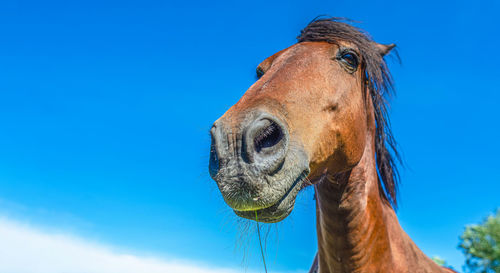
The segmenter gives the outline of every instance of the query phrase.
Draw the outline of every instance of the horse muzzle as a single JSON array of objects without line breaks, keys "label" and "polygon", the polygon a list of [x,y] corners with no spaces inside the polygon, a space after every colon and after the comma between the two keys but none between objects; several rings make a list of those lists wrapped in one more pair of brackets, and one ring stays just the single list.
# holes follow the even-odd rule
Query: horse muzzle
[{"label": "horse muzzle", "polygon": [[[273,219],[281,219],[276,214],[285,211],[291,211],[290,202],[293,206],[294,200],[304,178],[304,171],[309,171],[305,153],[300,153],[301,149],[290,149],[290,137],[286,125],[278,118],[266,112],[260,111],[254,111],[235,121],[227,115],[215,122],[211,130],[211,146],[209,168],[210,175],[216,182],[226,202],[238,215],[246,218],[255,219],[255,211],[267,214]],[[266,221],[264,214],[261,221]]]}]

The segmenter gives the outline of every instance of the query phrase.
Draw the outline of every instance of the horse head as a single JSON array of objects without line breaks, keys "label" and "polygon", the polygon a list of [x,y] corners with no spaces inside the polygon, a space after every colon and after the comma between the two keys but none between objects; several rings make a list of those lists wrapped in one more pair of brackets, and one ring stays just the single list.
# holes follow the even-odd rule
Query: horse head
[{"label": "horse head", "polygon": [[255,220],[256,213],[260,222],[276,222],[282,220],[292,211],[296,197],[300,189],[316,181],[327,173],[332,174],[341,173],[351,169],[359,163],[368,141],[376,141],[380,153],[382,182],[387,182],[387,200],[395,201],[394,173],[392,169],[392,158],[385,146],[387,127],[384,100],[381,93],[390,85],[390,78],[383,57],[395,45],[384,45],[376,43],[350,25],[329,19],[315,20],[306,27],[298,38],[298,43],[275,54],[263,61],[257,68],[258,80],[251,86],[237,103],[215,122],[211,130],[212,142],[209,170],[212,177],[216,182],[226,202],[239,216]]}]

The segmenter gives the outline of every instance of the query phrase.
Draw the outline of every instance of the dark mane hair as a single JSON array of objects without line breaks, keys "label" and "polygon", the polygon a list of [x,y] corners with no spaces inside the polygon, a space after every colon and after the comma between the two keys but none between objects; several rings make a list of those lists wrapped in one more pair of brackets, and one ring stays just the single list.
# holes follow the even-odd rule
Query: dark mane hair
[{"label": "dark mane hair", "polygon": [[399,180],[399,173],[397,168],[396,161],[401,163],[401,158],[396,148],[396,143],[391,131],[389,118],[387,112],[387,103],[386,98],[394,93],[392,78],[385,61],[376,44],[365,32],[355,27],[340,21],[349,21],[342,18],[329,17],[331,18],[316,18],[305,27],[297,38],[298,42],[313,42],[324,41],[329,43],[338,44],[339,41],[347,41],[353,43],[358,48],[363,60],[361,66],[364,71],[364,81],[368,84],[375,114],[376,127],[375,142],[375,152],[378,175],[379,187],[382,197],[390,203],[395,208],[397,208],[397,196]]}]

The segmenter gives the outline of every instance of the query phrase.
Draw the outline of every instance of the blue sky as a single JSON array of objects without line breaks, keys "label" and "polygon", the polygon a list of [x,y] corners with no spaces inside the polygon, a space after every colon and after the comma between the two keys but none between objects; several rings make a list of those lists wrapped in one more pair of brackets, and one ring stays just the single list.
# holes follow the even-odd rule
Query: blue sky
[{"label": "blue sky", "polygon": [[[497,20],[500,5],[495,1],[318,1],[305,1],[199,1],[5,1],[0,8],[0,216],[0,227],[48,236],[49,241],[37,240],[50,252],[51,236],[63,235],[81,242],[110,248],[117,252],[169,261],[184,260],[210,267],[259,272],[262,268],[253,224],[248,233],[224,202],[208,173],[209,129],[212,123],[243,94],[255,79],[255,66],[268,56],[293,44],[299,31],[316,15],[327,14],[354,19],[380,43],[397,43],[402,65],[389,58],[389,65],[395,79],[398,95],[391,103],[392,126],[407,165],[402,171],[399,216],[402,227],[429,256],[438,255],[460,270],[464,257],[456,247],[464,225],[478,222],[500,205],[499,144],[500,137],[498,103],[500,99],[498,56],[500,25]],[[299,272],[308,268],[316,249],[314,205],[311,188],[300,195],[295,211],[283,222],[273,226],[267,241],[268,268],[274,272]]]}]

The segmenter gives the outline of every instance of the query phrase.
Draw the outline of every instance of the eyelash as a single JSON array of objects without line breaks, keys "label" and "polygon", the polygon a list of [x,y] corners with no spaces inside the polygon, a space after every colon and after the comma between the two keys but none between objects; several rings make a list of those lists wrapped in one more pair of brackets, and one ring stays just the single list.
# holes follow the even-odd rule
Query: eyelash
[{"label": "eyelash", "polygon": [[[356,52],[350,49],[339,49],[336,58],[344,67],[349,73],[354,73],[357,69],[359,65],[359,58]],[[347,54],[353,57],[348,60],[346,59]]]}]

